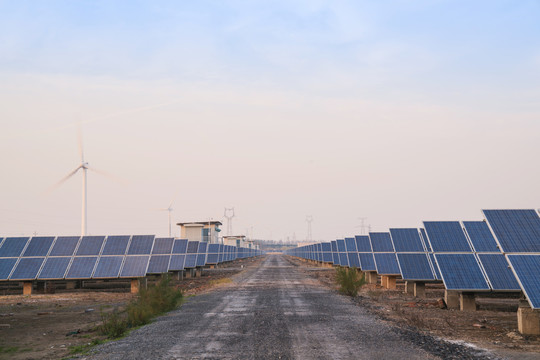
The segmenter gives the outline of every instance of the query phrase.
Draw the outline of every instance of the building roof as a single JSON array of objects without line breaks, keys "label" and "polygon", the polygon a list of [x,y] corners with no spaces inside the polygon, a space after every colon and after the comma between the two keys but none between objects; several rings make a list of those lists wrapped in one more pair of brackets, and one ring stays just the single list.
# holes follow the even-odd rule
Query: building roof
[{"label": "building roof", "polygon": [[187,225],[210,225],[221,225],[223,224],[219,221],[202,221],[198,222],[187,222],[177,223],[176,225],[182,226]]},{"label": "building roof", "polygon": [[240,238],[244,239],[247,237],[244,235],[236,235],[232,236],[230,235],[228,236],[223,236],[223,238]]}]

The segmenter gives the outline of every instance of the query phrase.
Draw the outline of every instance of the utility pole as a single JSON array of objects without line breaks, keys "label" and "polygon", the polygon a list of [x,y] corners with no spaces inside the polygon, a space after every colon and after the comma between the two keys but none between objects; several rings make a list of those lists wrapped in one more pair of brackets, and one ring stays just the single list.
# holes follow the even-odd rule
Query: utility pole
[{"label": "utility pole", "polygon": [[230,208],[226,208],[225,207],[224,216],[227,220],[227,234],[228,236],[232,236],[232,220],[235,216],[235,214],[234,207]]},{"label": "utility pole", "polygon": [[311,242],[312,240],[312,226],[313,216],[309,215],[307,217],[306,215],[307,229],[307,235],[306,240],[307,242]]}]

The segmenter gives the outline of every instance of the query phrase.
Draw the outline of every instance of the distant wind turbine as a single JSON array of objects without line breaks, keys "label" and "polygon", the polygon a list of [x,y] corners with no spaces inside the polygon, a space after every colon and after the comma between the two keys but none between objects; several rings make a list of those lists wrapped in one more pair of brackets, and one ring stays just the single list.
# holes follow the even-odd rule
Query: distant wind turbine
[{"label": "distant wind turbine", "polygon": [[57,188],[66,181],[73,176],[81,169],[83,173],[82,184],[82,203],[81,226],[81,233],[84,237],[87,233],[87,171],[91,170],[95,172],[108,177],[112,177],[111,175],[103,171],[101,171],[89,166],[88,162],[85,161],[84,156],[82,140],[82,135],[79,129],[78,136],[78,142],[79,152],[81,159],[81,163],[76,168],[63,178],[51,187],[49,191],[52,191]]},{"label": "distant wind turbine", "polygon": [[169,228],[169,237],[171,237],[172,229],[171,214],[174,209],[171,207],[173,203],[173,201],[171,201],[171,202],[167,208],[158,209],[161,211],[166,211],[168,212]]}]

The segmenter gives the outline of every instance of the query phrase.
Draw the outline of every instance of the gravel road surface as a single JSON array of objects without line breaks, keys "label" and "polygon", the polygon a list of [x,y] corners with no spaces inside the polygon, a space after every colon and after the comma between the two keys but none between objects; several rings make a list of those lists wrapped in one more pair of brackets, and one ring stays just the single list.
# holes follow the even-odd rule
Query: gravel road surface
[{"label": "gravel road surface", "polygon": [[[268,255],[260,266],[249,268],[235,277],[233,283],[205,294],[191,298],[178,310],[157,319],[154,323],[134,331],[124,339],[99,346],[88,359],[401,359],[421,359],[456,358],[455,348],[445,348],[444,341],[439,345],[429,344],[433,349],[423,344],[431,340],[416,340],[380,320],[363,307],[355,305],[353,301],[322,286],[317,280],[307,277],[281,255]],[[462,349],[458,358],[471,358],[475,356]]]}]

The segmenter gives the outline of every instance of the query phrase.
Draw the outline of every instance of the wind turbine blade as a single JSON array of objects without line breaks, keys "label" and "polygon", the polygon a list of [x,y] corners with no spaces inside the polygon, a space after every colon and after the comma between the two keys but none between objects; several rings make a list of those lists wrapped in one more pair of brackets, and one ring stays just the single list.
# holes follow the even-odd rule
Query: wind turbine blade
[{"label": "wind turbine blade", "polygon": [[74,175],[78,172],[78,170],[82,168],[82,166],[78,166],[77,168],[64,177],[59,181],[55,184],[48,188],[46,192],[47,194],[50,193],[56,189]]},{"label": "wind turbine blade", "polygon": [[169,205],[168,208],[169,209],[170,209],[174,201],[175,200],[172,200]]},{"label": "wind turbine blade", "polygon": [[82,136],[82,132],[80,123],[79,122],[78,129],[78,144],[79,152],[81,159],[81,163],[84,163],[83,143]]},{"label": "wind turbine blade", "polygon": [[109,173],[101,170],[99,170],[93,167],[87,166],[88,169],[99,174],[108,178],[114,181],[123,185],[127,185],[127,181]]}]

